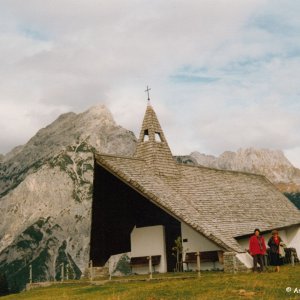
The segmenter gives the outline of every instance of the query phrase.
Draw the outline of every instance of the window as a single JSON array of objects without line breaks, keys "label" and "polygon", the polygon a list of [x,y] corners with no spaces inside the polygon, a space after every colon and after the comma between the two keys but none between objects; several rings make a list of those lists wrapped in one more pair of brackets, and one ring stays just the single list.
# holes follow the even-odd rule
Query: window
[{"label": "window", "polygon": [[155,132],[155,141],[158,142],[162,142],[161,136],[159,132]]},{"label": "window", "polygon": [[144,130],[143,142],[149,141],[149,135],[148,130]]}]

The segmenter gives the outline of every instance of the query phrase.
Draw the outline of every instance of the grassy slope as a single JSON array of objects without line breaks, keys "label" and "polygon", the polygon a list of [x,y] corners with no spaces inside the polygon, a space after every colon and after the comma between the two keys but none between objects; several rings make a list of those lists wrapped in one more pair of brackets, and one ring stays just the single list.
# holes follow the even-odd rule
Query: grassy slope
[{"label": "grassy slope", "polygon": [[[200,279],[193,278],[189,279],[178,279],[147,282],[127,282],[119,283],[113,282],[103,285],[93,286],[88,283],[83,282],[64,284],[56,284],[50,287],[34,289],[30,291],[4,297],[0,300],[5,300],[12,299],[16,300],[27,299],[35,300],[40,299],[46,300],[69,299],[76,300],[87,299],[92,300],[96,299],[107,300],[159,300],[174,299],[186,300],[191,299],[196,300],[201,299],[220,299],[224,300],[229,299],[300,299],[300,264],[294,267],[288,266],[282,267],[281,272],[277,273],[270,272],[259,274],[255,273],[245,274],[203,273]],[[292,292],[286,293],[286,287],[292,287]],[[299,293],[293,293],[295,288],[299,288]]]}]

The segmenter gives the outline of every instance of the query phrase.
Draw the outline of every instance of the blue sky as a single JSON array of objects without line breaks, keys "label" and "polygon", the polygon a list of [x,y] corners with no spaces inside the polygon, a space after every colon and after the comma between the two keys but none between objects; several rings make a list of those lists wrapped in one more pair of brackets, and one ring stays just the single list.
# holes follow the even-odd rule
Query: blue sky
[{"label": "blue sky", "polygon": [[300,103],[299,99],[300,89],[300,2],[292,0],[233,0],[141,1],[57,0],[51,1],[26,0],[0,0],[0,79],[0,153],[6,153],[15,146],[26,143],[37,131],[57,118],[59,114],[69,111],[81,112],[96,104],[106,104],[113,114],[117,123],[137,134],[146,106],[147,95],[143,92],[148,84],[151,88],[151,101],[158,115],[174,154],[188,154],[193,151],[216,155],[228,150],[234,151],[248,147],[277,149],[282,150],[294,165],[300,167]]}]

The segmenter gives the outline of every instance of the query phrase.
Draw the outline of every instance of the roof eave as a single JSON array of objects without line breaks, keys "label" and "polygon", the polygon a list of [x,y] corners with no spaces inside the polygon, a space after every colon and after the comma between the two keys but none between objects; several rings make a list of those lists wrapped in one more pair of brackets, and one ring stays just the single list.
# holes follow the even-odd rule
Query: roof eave
[{"label": "roof eave", "polygon": [[[283,230],[288,229],[295,226],[300,226],[300,222],[296,223],[294,223],[292,224],[274,228],[263,230],[261,230],[262,235],[263,234],[266,234],[272,232],[272,230],[276,229],[277,230]],[[236,239],[240,239],[249,237],[254,234],[253,233],[253,232],[245,234],[242,235],[240,235],[233,237]]]}]

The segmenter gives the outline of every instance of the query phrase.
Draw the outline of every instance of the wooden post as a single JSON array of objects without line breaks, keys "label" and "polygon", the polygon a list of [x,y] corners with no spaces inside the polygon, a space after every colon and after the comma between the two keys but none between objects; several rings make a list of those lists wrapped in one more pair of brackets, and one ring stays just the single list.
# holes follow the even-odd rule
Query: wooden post
[{"label": "wooden post", "polygon": [[153,278],[152,271],[152,256],[149,256],[149,278],[152,279]]},{"label": "wooden post", "polygon": [[30,264],[29,267],[29,283],[32,284],[32,264]]},{"label": "wooden post", "polygon": [[90,260],[90,269],[89,267],[90,271],[90,280],[93,281],[93,262],[94,261]]},{"label": "wooden post", "polygon": [[67,264],[66,267],[66,280],[69,280],[69,264]]},{"label": "wooden post", "polygon": [[200,252],[199,250],[196,254],[197,258],[197,264],[198,278],[201,276],[200,269]]},{"label": "wooden post", "polygon": [[64,263],[62,263],[61,266],[61,282],[65,281],[64,280]]}]

